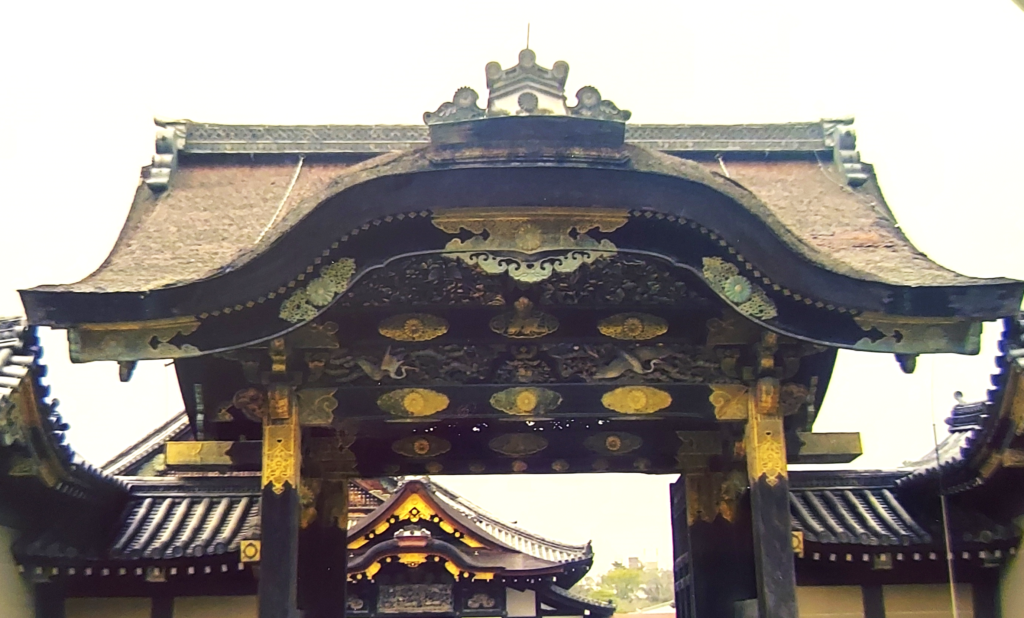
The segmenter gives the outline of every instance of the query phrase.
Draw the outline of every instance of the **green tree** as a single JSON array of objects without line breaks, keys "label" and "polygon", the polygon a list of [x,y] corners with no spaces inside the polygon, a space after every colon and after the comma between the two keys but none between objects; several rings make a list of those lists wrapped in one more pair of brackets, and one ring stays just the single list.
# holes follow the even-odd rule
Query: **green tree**
[{"label": "green tree", "polygon": [[614,602],[619,613],[626,613],[642,608],[673,600],[674,596],[674,580],[671,571],[660,569],[646,569],[642,566],[631,568],[616,561],[610,570],[598,577],[588,576],[574,587],[574,591],[595,600]]}]

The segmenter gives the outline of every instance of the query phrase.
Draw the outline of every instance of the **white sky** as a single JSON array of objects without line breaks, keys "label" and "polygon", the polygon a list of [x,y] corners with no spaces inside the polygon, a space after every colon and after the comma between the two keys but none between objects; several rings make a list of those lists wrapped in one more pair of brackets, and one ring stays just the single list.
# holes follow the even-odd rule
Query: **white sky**
[{"label": "white sky", "polygon": [[[531,46],[545,67],[562,58],[570,63],[568,93],[591,83],[641,123],[738,123],[795,121],[856,115],[861,154],[875,165],[888,202],[912,240],[936,261],[969,275],[1024,278],[1020,256],[1024,124],[1021,120],[1024,13],[1009,0],[781,2],[480,3],[450,6],[431,3],[260,2],[6,3],[0,11],[0,223],[4,253],[0,267],[0,316],[22,313],[17,288],[79,280],[103,262],[127,214],[140,171],[153,154],[153,115],[230,123],[414,124],[464,84],[485,92],[483,65],[492,59],[510,67],[525,42],[526,22],[532,22]],[[594,542],[600,569],[632,554],[670,565],[667,477],[583,475],[444,478],[444,483],[497,514],[557,540]],[[989,383],[997,328],[988,327],[981,356],[922,358],[915,376],[902,375],[891,356],[841,353],[817,431],[862,431],[865,451],[856,468],[891,467],[932,447],[931,418],[946,415],[956,388],[972,399],[982,398]],[[70,365],[63,332],[43,333],[53,390],[71,426],[70,441],[81,455],[99,464],[181,408],[172,371],[155,362],[143,363],[130,384],[119,384],[115,364]]]}]

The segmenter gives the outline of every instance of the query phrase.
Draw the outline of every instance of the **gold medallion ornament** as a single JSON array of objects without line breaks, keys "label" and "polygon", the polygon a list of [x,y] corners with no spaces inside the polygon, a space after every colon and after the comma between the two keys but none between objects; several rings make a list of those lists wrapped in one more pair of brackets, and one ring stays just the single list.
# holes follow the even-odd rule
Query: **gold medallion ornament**
[{"label": "gold medallion ornament", "polygon": [[625,386],[606,393],[602,397],[602,405],[608,409],[625,414],[650,414],[668,407],[672,401],[670,394],[662,390],[646,386]]},{"label": "gold medallion ornament", "polygon": [[252,563],[260,561],[261,549],[261,541],[257,540],[244,540],[240,542],[239,550],[240,554],[240,562],[245,563]]},{"label": "gold medallion ornament", "polygon": [[451,449],[451,443],[444,439],[436,436],[428,435],[414,435],[395,441],[392,446],[392,450],[399,454],[413,458],[429,458],[446,453]]},{"label": "gold medallion ornament", "polygon": [[449,400],[446,395],[429,389],[413,388],[407,388],[388,392],[378,398],[377,404],[383,410],[395,416],[406,417],[420,417],[429,416],[448,408]]},{"label": "gold medallion ornament", "polygon": [[521,297],[515,301],[511,312],[502,314],[491,319],[489,326],[492,331],[509,338],[518,339],[527,339],[543,337],[556,331],[559,326],[558,320],[553,316],[536,309],[532,301],[525,297]]},{"label": "gold medallion ornament", "polygon": [[496,409],[511,415],[532,416],[542,415],[558,407],[562,401],[561,395],[549,389],[534,387],[518,387],[504,390],[494,394],[490,399],[490,404]]},{"label": "gold medallion ornament", "polygon": [[603,335],[620,340],[649,340],[664,334],[668,331],[668,324],[663,318],[645,313],[622,313],[605,318],[598,323],[598,329]]},{"label": "gold medallion ornament", "polygon": [[382,321],[379,326],[378,330],[381,335],[390,339],[401,341],[415,342],[432,340],[445,334],[449,328],[449,323],[442,318],[428,314],[420,313],[395,315]]},{"label": "gold medallion ornament", "polygon": [[523,457],[535,454],[547,448],[549,443],[545,438],[535,433],[519,433],[515,434],[505,434],[496,437],[489,441],[489,447],[494,451],[503,455],[514,457]]},{"label": "gold medallion ornament", "polygon": [[281,319],[294,323],[304,322],[313,319],[322,308],[330,304],[335,298],[346,290],[356,268],[355,261],[350,258],[343,258],[332,264],[322,267],[320,271],[320,276],[309,281],[306,286],[295,291],[281,304],[279,315]]},{"label": "gold medallion ornament", "polygon": [[737,266],[716,257],[703,258],[703,274],[706,281],[713,289],[731,302],[740,313],[761,320],[768,320],[777,317],[778,312],[774,303],[761,288],[740,274]]},{"label": "gold medallion ornament", "polygon": [[588,449],[596,453],[603,455],[619,455],[629,453],[641,447],[643,443],[641,438],[631,434],[619,432],[602,432],[590,436],[584,440],[584,446]]}]

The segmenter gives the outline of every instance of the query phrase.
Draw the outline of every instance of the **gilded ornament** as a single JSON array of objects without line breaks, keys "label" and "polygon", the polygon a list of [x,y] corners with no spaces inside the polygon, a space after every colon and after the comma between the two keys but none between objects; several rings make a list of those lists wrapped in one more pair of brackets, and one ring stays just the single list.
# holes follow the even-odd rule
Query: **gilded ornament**
[{"label": "gilded ornament", "polygon": [[664,334],[668,331],[668,324],[663,318],[649,314],[636,312],[616,314],[602,320],[598,324],[598,329],[603,335],[620,340],[648,340]]},{"label": "gilded ornament", "polygon": [[536,309],[532,301],[525,297],[521,297],[514,302],[512,312],[502,314],[491,319],[490,326],[492,331],[509,338],[520,339],[538,338],[555,332],[559,326],[558,320],[553,316]]},{"label": "gilded ornament", "polygon": [[414,458],[425,458],[434,457],[448,452],[451,448],[451,444],[449,441],[439,437],[430,435],[413,435],[398,440],[392,444],[392,450],[404,456]]},{"label": "gilded ornament", "polygon": [[536,416],[544,414],[558,407],[563,400],[559,393],[545,388],[533,387],[516,387],[504,390],[494,394],[490,399],[490,404],[496,409],[511,415]]},{"label": "gilded ornament", "polygon": [[783,419],[778,410],[778,381],[770,378],[762,378],[758,383],[755,394],[751,399],[745,439],[748,473],[751,482],[755,482],[764,477],[769,486],[776,486],[781,479],[788,476],[787,468]]},{"label": "gilded ornament", "polygon": [[406,417],[420,417],[429,416],[446,409],[450,402],[446,395],[432,390],[419,388],[407,388],[388,392],[378,398],[377,403],[381,409],[395,416]]},{"label": "gilded ornament", "polygon": [[861,350],[907,354],[937,353],[954,351],[966,354],[976,354],[980,348],[981,323],[965,321],[954,318],[935,318],[896,316],[873,312],[864,312],[854,317],[854,321],[864,332],[864,337],[855,344],[855,348]]},{"label": "gilded ornament", "polygon": [[232,399],[232,405],[239,410],[250,420],[257,422],[262,422],[262,420],[268,413],[269,407],[268,398],[266,392],[260,388],[250,387],[236,392]]},{"label": "gilded ornament", "polygon": [[[444,247],[447,256],[478,267],[488,274],[506,273],[515,280],[526,283],[533,283],[547,279],[556,272],[569,273],[618,251],[609,239],[596,240],[587,234],[594,230],[609,233],[623,226],[628,220],[628,212],[610,209],[516,208],[496,217],[492,209],[463,209],[437,213],[433,218],[434,225],[450,234],[459,234],[464,228],[476,235],[467,240],[454,238]],[[546,253],[541,257],[531,257],[539,253]]]},{"label": "gilded ornament", "polygon": [[300,478],[299,492],[300,506],[301,510],[300,517],[300,528],[305,529],[317,519],[318,512],[316,506],[317,498],[320,493],[322,483],[320,479]]},{"label": "gilded ornament", "polygon": [[793,530],[791,533],[791,543],[794,554],[797,558],[804,558],[805,554],[804,543],[804,535],[802,530]]},{"label": "gilded ornament", "polygon": [[718,420],[746,420],[749,414],[748,405],[749,388],[741,384],[710,384],[711,392],[709,400],[714,407],[715,415]]},{"label": "gilded ornament", "polygon": [[302,426],[328,426],[334,421],[334,411],[339,405],[337,400],[334,396],[337,390],[336,388],[306,388],[297,391],[299,421]]},{"label": "gilded ornament", "polygon": [[165,445],[165,464],[173,466],[230,466],[233,462],[229,452],[234,443],[229,441],[182,441],[168,441]]},{"label": "gilded ornament", "polygon": [[593,461],[591,466],[594,471],[601,472],[605,471],[609,469],[609,463],[606,459],[600,458]]},{"label": "gilded ornament", "polygon": [[340,294],[346,290],[351,279],[355,272],[355,261],[350,258],[343,258],[334,263],[323,267],[320,271],[320,276],[308,282],[305,287],[295,290],[281,305],[279,313],[280,318],[293,323],[297,323],[312,320],[322,308],[327,306]]},{"label": "gilded ornament", "polygon": [[511,468],[513,472],[517,473],[521,473],[526,471],[528,467],[527,463],[521,460],[515,460],[512,464]]},{"label": "gilded ornament", "polygon": [[475,462],[468,465],[468,469],[473,473],[482,473],[486,470],[486,466],[484,464]]},{"label": "gilded ornament", "polygon": [[428,314],[420,313],[411,313],[392,316],[382,321],[379,326],[378,331],[382,335],[393,340],[415,342],[432,340],[445,334],[449,329],[449,323],[442,318]]},{"label": "gilded ornament", "polygon": [[515,434],[504,434],[491,439],[488,446],[494,451],[503,455],[514,457],[523,457],[535,454],[542,451],[548,447],[548,441],[543,437],[535,433],[519,433]]},{"label": "gilded ornament", "polygon": [[565,472],[569,470],[569,463],[563,459],[559,459],[552,462],[551,467],[553,471],[560,472]]},{"label": "gilded ornament", "polygon": [[286,482],[292,489],[298,489],[299,467],[297,448],[299,440],[299,426],[293,419],[283,424],[265,425],[263,433],[263,460],[262,483],[263,487],[271,486],[275,494],[283,494]]},{"label": "gilded ornament", "polygon": [[626,454],[636,450],[642,446],[643,442],[641,438],[631,434],[620,432],[602,432],[587,437],[584,441],[584,446],[589,450],[602,455],[617,455]]},{"label": "gilded ornament", "polygon": [[634,469],[640,472],[647,472],[651,467],[651,461],[646,458],[638,458],[634,460],[633,465]]},{"label": "gilded ornament", "polygon": [[339,349],[339,343],[337,338],[338,326],[335,322],[328,321],[323,323],[311,322],[294,331],[286,336],[288,346],[293,349]]},{"label": "gilded ornament", "polygon": [[741,314],[761,320],[768,320],[777,317],[778,312],[774,303],[760,287],[754,284],[740,274],[737,266],[716,257],[708,257],[703,259],[703,275],[708,284],[717,292],[732,302]]},{"label": "gilded ornament", "polygon": [[604,394],[601,401],[605,408],[624,414],[650,414],[668,407],[672,401],[670,394],[662,390],[646,386],[624,386]]},{"label": "gilded ornament", "polygon": [[240,555],[240,562],[245,563],[252,563],[260,561],[261,551],[261,541],[257,540],[242,540],[239,547]]},{"label": "gilded ornament", "polygon": [[430,474],[439,474],[443,470],[443,466],[440,462],[432,461],[426,463],[425,467],[426,471]]},{"label": "gilded ornament", "polygon": [[186,343],[177,343],[180,339],[192,334],[200,327],[200,321],[192,316],[147,321],[89,324],[79,325],[68,330],[68,338],[72,360],[77,363],[101,360],[129,361],[186,357],[200,355],[200,350],[193,345]]}]

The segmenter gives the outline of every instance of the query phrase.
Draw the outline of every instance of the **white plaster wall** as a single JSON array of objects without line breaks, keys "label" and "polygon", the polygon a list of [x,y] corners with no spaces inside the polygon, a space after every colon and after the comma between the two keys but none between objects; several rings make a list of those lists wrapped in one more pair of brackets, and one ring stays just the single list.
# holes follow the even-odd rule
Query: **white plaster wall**
[{"label": "white plaster wall", "polygon": [[68,598],[65,602],[65,618],[151,618],[151,599],[147,597],[130,597],[108,598],[97,597],[99,598]]},{"label": "white plaster wall", "polygon": [[215,596],[201,597],[178,597],[174,599],[173,618],[258,618],[258,596]]},{"label": "white plaster wall", "polygon": [[528,618],[536,616],[536,598],[535,591],[531,590],[520,591],[510,588],[506,588],[506,607],[509,618]]},{"label": "white plaster wall", "polygon": [[17,566],[10,551],[10,547],[17,536],[16,531],[0,526],[0,614],[5,618],[35,618],[34,597],[31,584],[27,583],[18,571]]}]

